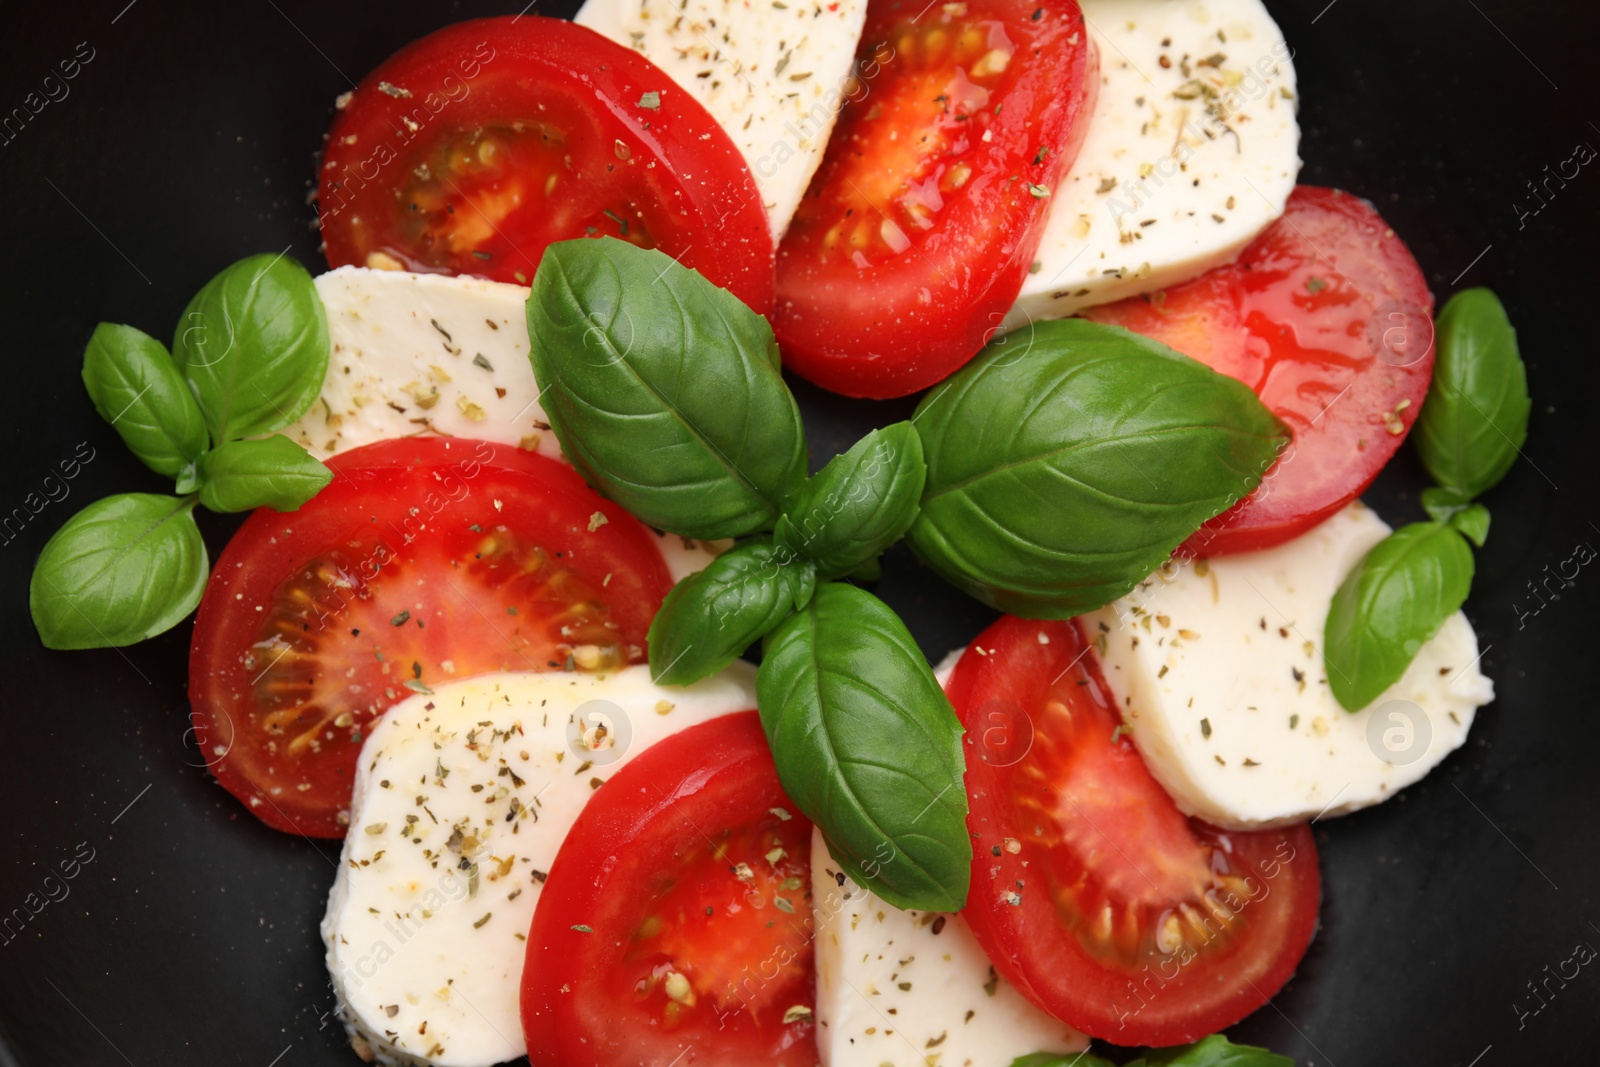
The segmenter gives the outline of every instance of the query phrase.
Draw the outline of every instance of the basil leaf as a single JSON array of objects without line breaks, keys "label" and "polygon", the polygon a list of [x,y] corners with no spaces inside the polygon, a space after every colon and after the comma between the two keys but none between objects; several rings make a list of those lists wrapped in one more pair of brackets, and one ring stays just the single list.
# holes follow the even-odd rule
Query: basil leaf
[{"label": "basil leaf", "polygon": [[1020,616],[1065,619],[1102,606],[1131,590],[1197,528],[1253,491],[1285,442],[1285,428],[1244,385],[1158,343],[1114,327],[1070,319],[1036,324],[1026,350],[997,343],[923,399],[914,420],[925,448],[928,476],[919,514],[907,542],[933,569],[986,604]]},{"label": "basil leaf", "polygon": [[786,498],[805,476],[805,445],[798,407],[780,375],[776,343],[767,322],[733,296],[662,253],[604,237],[560,242],[546,248],[527,305],[532,360],[543,409],[569,459],[590,484],[653,527],[704,540],[771,529]]},{"label": "basil leaf", "polygon": [[1422,493],[1422,505],[1432,519],[1452,526],[1461,532],[1479,547],[1483,546],[1487,538],[1490,522],[1490,514],[1485,506],[1476,504],[1455,490],[1441,487],[1430,487]]},{"label": "basil leaf", "polygon": [[1013,1060],[1011,1067],[1116,1067],[1110,1061],[1087,1053],[1061,1054],[1039,1052],[1026,1055]]},{"label": "basil leaf", "polygon": [[332,479],[332,471],[295,442],[281,434],[266,438],[225,443],[204,455],[199,464],[199,498],[203,505],[215,512],[236,512],[269,505],[279,511],[293,511],[317,494]]},{"label": "basil leaf", "polygon": [[1437,321],[1436,359],[1430,390],[1414,428],[1417,447],[1426,468],[1438,484],[1473,499],[1498,483],[1514,463],[1526,438],[1531,401],[1514,331],[1498,298],[1489,290],[1479,288],[1457,293],[1445,306]]},{"label": "basil leaf", "polygon": [[30,611],[44,645],[58,650],[132,645],[172,628],[199,604],[210,569],[206,549],[192,514],[194,499],[150,494],[123,494],[99,500],[77,513],[47,542],[36,563],[30,584]]},{"label": "basil leaf", "polygon": [[1233,1044],[1223,1035],[1215,1034],[1189,1045],[1150,1050],[1127,1067],[1296,1067],[1293,1058],[1273,1053],[1260,1047]]},{"label": "basil leaf", "polygon": [[659,684],[686,685],[720,671],[811,598],[817,578],[812,564],[774,547],[769,537],[744,542],[721,555],[703,570],[682,580],[669,592],[650,627],[648,641],[652,678]]},{"label": "basil leaf", "polygon": [[97,326],[85,350],[82,378],[98,414],[115,428],[126,444],[151,470],[176,480],[191,480],[195,462],[207,448],[207,431],[203,416],[185,380],[162,343],[131,326],[102,323]]},{"label": "basil leaf", "polygon": [[804,610],[786,619],[767,637],[757,681],[758,705],[782,784],[797,806],[821,829],[832,856],[859,883],[896,907],[951,913],[965,906],[973,854],[965,822],[967,810],[960,724],[927,663],[902,622],[885,604],[866,592],[842,583],[823,583]]},{"label": "basil leaf", "polygon": [[1334,594],[1324,628],[1324,653],[1330,687],[1336,699],[1348,711],[1361,710],[1401,677],[1422,646],[1465,601],[1475,569],[1471,549],[1457,530],[1435,521],[1406,525],[1377,543],[1346,577]]},{"label": "basil leaf", "polygon": [[921,442],[913,425],[903,421],[868,434],[848,451],[835,457],[803,485],[787,506],[774,531],[779,546],[815,562],[820,579],[833,579],[850,573],[900,539],[915,519],[926,476]]},{"label": "basil leaf", "polygon": [[298,263],[283,256],[257,255],[238,261],[218,274],[191,300],[179,324],[173,347],[174,356],[197,397],[214,445],[267,433],[291,424],[312,406],[320,392],[326,375],[330,346],[325,312],[309,274]]}]

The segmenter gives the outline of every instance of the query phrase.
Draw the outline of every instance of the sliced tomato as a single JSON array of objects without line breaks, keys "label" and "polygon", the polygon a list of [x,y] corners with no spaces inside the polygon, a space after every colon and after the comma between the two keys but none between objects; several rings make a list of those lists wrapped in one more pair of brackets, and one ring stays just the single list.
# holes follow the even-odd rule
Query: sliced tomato
[{"label": "sliced tomato", "polygon": [[708,111],[647,59],[583,26],[557,19],[527,15],[460,22],[410,44],[371,72],[343,103],[329,131],[317,201],[329,263],[472,275],[528,285],[548,243],[587,236],[609,236],[665,251],[766,314],[773,299],[772,241],[760,195],[738,149]]},{"label": "sliced tomato", "polygon": [[1020,289],[1042,236],[1052,192],[1082,145],[1098,82],[1094,49],[1076,0],[972,0],[942,4],[913,0],[872,0],[858,56],[858,80],[848,94],[826,154],[778,250],[778,304],[773,321],[788,368],[826,388],[851,396],[894,397],[934,384],[968,361],[998,328]]},{"label": "sliced tomato", "polygon": [[810,825],[782,792],[758,717],[751,711],[719,718],[674,735],[639,755],[589,800],[550,868],[528,940],[522,987],[522,1022],[534,1067],[634,1067],[641,1064],[814,1067],[819,1058],[813,1035],[814,981],[810,932]]},{"label": "sliced tomato", "polygon": [[1176,288],[1089,310],[1085,317],[1125,327],[1156,339],[1248,384],[1290,428],[1294,439],[1254,493],[1204,527],[1178,551],[1191,557],[1267,548],[1285,542],[1317,524],[1360,495],[1396,451],[1418,415],[1433,369],[1432,298],[1422,273],[1408,249],[1367,202],[1342,191],[1301,186],[1292,193],[1284,216],[1247,248],[1238,261]]},{"label": "sliced tomato", "polygon": [[999,972],[1042,1009],[1093,1036],[1124,1045],[1168,1045],[1192,1041],[1232,1024],[1266,1002],[1291,977],[1315,931],[1320,894],[1318,859],[1309,826],[1245,833],[1221,831],[1183,815],[1148,772],[1133,745],[1123,737],[1106,686],[1075,622],[1044,622],[1005,617],[986,630],[960,660],[947,689],[968,731],[967,784],[975,862],[966,917]]},{"label": "sliced tomato", "polygon": [[218,781],[269,826],[314,837],[343,836],[361,741],[373,719],[395,703],[441,682],[493,671],[605,669],[644,660],[648,626],[672,582],[652,533],[621,508],[600,498],[564,463],[501,445],[456,439],[422,438],[380,442],[335,458],[333,482],[295,513],[260,509],[248,519],[218,559],[199,609],[191,652],[190,695],[198,744]]}]

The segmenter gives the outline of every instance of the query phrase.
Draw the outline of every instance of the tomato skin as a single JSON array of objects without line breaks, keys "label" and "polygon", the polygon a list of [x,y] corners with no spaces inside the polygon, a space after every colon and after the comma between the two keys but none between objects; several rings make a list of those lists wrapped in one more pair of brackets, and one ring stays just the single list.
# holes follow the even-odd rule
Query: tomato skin
[{"label": "tomato skin", "polygon": [[[642,996],[612,987],[629,976],[627,958],[632,947],[646,941],[643,923],[655,921],[646,892],[661,883],[674,884],[666,872],[680,872],[683,856],[720,837],[720,829],[758,819],[777,824],[794,843],[783,861],[809,872],[810,825],[783,792],[756,712],[723,716],[661,741],[613,776],[587,804],[551,866],[529,936],[523,977],[521,1014],[530,1060],[535,1067],[625,1067],[645,1063],[738,1067],[757,1063],[779,1067],[814,1067],[818,1059],[811,1021],[781,1022],[785,1004],[813,1007],[809,902],[801,913],[786,916],[776,908],[759,910],[784,923],[776,927],[756,924],[767,944],[742,948],[750,962],[740,988],[765,997],[767,981],[788,982],[775,1003],[759,1013],[743,1007],[711,1014],[710,996],[701,991],[701,1015],[673,1029],[663,1025],[654,1010],[662,994]],[[690,963],[696,950],[715,955],[724,950],[709,922],[686,952]],[[768,964],[789,978],[767,978]],[[770,813],[781,808],[787,819]]]},{"label": "tomato skin", "polygon": [[[189,686],[196,740],[214,777],[268,826],[312,837],[342,838],[362,733],[370,719],[434,680],[504,669],[563,669],[559,627],[615,643],[625,658],[642,661],[647,628],[672,582],[652,533],[624,510],[600,498],[569,468],[555,460],[502,445],[458,439],[415,438],[379,442],[333,458],[334,481],[295,513],[260,509],[250,516],[218,558],[200,606],[191,648]],[[507,546],[503,559],[482,549],[487,537]],[[543,550],[543,557],[518,550],[519,539]],[[608,521],[589,530],[596,511]]]},{"label": "tomato skin", "polygon": [[1086,318],[1123,326],[1156,339],[1250,385],[1291,430],[1294,439],[1254,493],[1207,524],[1177,550],[1183,557],[1209,556],[1274,547],[1310,529],[1360,495],[1397,450],[1414,423],[1431,380],[1434,361],[1431,294],[1415,259],[1367,201],[1338,190],[1301,186],[1292,193],[1284,217],[1261,234],[1235,262],[1160,294],[1121,301],[1085,312]]},{"label": "tomato skin", "polygon": [[[987,629],[960,660],[946,689],[966,728],[969,828],[975,841],[972,890],[965,916],[999,972],[1035,1004],[1085,1033],[1123,1045],[1170,1045],[1193,1041],[1231,1025],[1266,1002],[1291,977],[1315,931],[1321,889],[1316,850],[1309,825],[1252,833],[1222,832],[1184,816],[1152,778],[1131,743],[1114,732],[1120,722],[1077,622],[1033,621],[1007,616]],[[1194,907],[1208,938],[1178,923],[1179,903]],[[1181,939],[1164,952],[1156,939],[1168,915]],[[1219,904],[1241,923],[1232,928],[1217,910]]]},{"label": "tomato skin", "polygon": [[[334,118],[320,175],[318,204],[329,266],[368,265],[376,252],[411,270],[465,274],[529,285],[545,246],[555,240],[604,235],[640,238],[639,227],[663,250],[766,314],[773,303],[772,237],[758,191],[737,147],[706,110],[643,56],[573,22],[534,15],[480,19],[449,26],[406,46],[368,74]],[[562,137],[542,158],[553,167],[527,188],[517,185],[528,164],[441,174],[436,153],[454,139],[489,127],[507,132],[512,125],[551,127]],[[403,232],[417,220],[407,184],[426,164],[445,233],[462,236],[462,247],[423,247]]]},{"label": "tomato skin", "polygon": [[[905,395],[944,379],[973,356],[1000,327],[1027,275],[1047,222],[1048,192],[1059,184],[1083,142],[1098,86],[1095,51],[1076,0],[1060,0],[1042,8],[1031,0],[969,0],[965,5],[925,8],[920,0],[873,0],[861,41],[862,91],[847,98],[825,156],[778,250],[778,306],[773,321],[787,367],[823,387],[848,396],[885,398]],[[930,60],[932,67],[918,68],[933,33],[959,39],[970,28],[1015,48],[999,77],[980,76],[982,61]],[[919,156],[913,145],[931,140],[939,150]]]}]

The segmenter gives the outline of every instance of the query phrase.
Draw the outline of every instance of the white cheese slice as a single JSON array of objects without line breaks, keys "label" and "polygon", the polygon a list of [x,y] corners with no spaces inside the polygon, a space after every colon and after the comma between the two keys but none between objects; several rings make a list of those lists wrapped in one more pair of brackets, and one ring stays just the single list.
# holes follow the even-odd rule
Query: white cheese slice
[{"label": "white cheese slice", "polygon": [[1083,308],[1174,285],[1234,258],[1260,231],[1281,215],[1299,172],[1296,84],[1290,48],[1260,0],[1082,0],[1081,6],[1099,51],[1101,84],[1086,139],[1066,179],[1053,191],[1046,233],[1007,325],[1064,317]]},{"label": "white cheese slice", "polygon": [[329,369],[320,398],[308,413],[284,431],[320,459],[382,439],[431,434],[473,438],[526,447],[559,459],[560,447],[544,418],[531,365],[524,309],[528,288],[478,279],[343,266],[314,279],[327,314],[331,345]]},{"label": "white cheese slice", "polygon": [[841,873],[818,830],[812,841],[813,919],[816,925],[817,1037],[822,1067],[1008,1067],[1014,1059],[1034,1052],[1075,1053],[1088,1047],[1088,1038],[1039,1009],[998,976],[962,916],[899,910],[885,903]]},{"label": "white cheese slice", "polygon": [[755,706],[754,669],[740,663],[689,688],[655,687],[642,665],[605,677],[567,673],[504,673],[455,682],[399,703],[376,722],[364,745],[354,787],[352,820],[321,929],[339,1010],[358,1052],[369,1050],[385,1063],[486,1067],[525,1053],[519,1015],[519,988],[528,931],[545,876],[568,830],[598,785],[655,742],[686,727]]},{"label": "white cheese slice", "polygon": [[711,113],[738,146],[756,182],[775,238],[782,236],[819,163],[845,94],[866,12],[866,0],[789,0],[788,4],[758,0],[587,0],[574,20],[644,54]]},{"label": "white cheese slice", "polygon": [[[314,279],[328,318],[331,347],[329,369],[319,400],[303,417],[283,431],[320,459],[382,440],[425,435],[465,437],[525,448],[558,459],[565,458],[538,402],[539,391],[531,365],[524,308],[529,288],[478,279],[343,266]],[[662,534],[660,544],[674,581],[699,570],[731,542],[700,543]]]},{"label": "white cheese slice", "polygon": [[1126,597],[1083,620],[1091,637],[1097,636],[1103,674],[1146,765],[1183,810],[1225,828],[1254,829],[1344,813],[1379,803],[1419,779],[1465,741],[1477,708],[1493,699],[1493,684],[1479,671],[1476,635],[1459,611],[1422,647],[1402,679],[1357,713],[1345,712],[1330,693],[1323,657],[1323,629],[1332,596],[1347,573],[1391,528],[1357,501],[1307,533],[1277,548],[1177,566],[1169,563]]}]

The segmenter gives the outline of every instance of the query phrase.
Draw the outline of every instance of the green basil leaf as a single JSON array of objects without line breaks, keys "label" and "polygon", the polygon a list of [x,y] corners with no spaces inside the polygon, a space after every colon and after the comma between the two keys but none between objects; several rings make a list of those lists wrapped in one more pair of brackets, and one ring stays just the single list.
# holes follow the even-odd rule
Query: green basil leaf
[{"label": "green basil leaf", "polygon": [[1425,466],[1440,486],[1453,489],[1470,499],[1479,496],[1501,480],[1517,458],[1526,437],[1531,404],[1523,361],[1519,354],[1516,335],[1498,298],[1489,290],[1479,288],[1457,293],[1445,306],[1436,323],[1436,359],[1431,386],[1412,434]]},{"label": "green basil leaf", "polygon": [[1334,595],[1324,628],[1324,655],[1332,694],[1347,711],[1361,710],[1399,679],[1422,646],[1465,601],[1475,569],[1471,550],[1457,529],[1435,522],[1407,524],[1378,543],[1347,575]]},{"label": "green basil leaf", "polygon": [[97,411],[114,428],[133,452],[152,470],[176,480],[192,474],[193,466],[208,445],[206,424],[194,397],[164,344],[131,326],[102,323],[97,326],[85,350],[82,378]]},{"label": "green basil leaf", "polygon": [[669,592],[651,625],[648,640],[652,678],[659,684],[686,685],[720,671],[795,611],[805,606],[813,594],[817,575],[811,563],[776,548],[770,538],[762,537],[736,545],[701,571],[682,580]]},{"label": "green basil leaf", "polygon": [[257,255],[238,261],[218,274],[191,300],[179,324],[172,351],[196,395],[214,445],[276,431],[292,423],[313,405],[325,381],[330,347],[326,315],[311,278],[300,264],[283,256]]},{"label": "green basil leaf", "polygon": [[1441,487],[1430,487],[1422,493],[1422,505],[1432,519],[1452,526],[1461,532],[1478,547],[1482,547],[1487,539],[1490,523],[1490,513],[1484,505],[1474,503],[1458,491]]},{"label": "green basil leaf", "polygon": [[1485,505],[1474,503],[1452,515],[1448,523],[1466,537],[1475,545],[1481,548],[1486,542],[1490,525],[1490,514]]},{"label": "green basil leaf", "polygon": [[1233,1044],[1223,1035],[1215,1034],[1189,1045],[1150,1050],[1130,1067],[1296,1067],[1293,1058],[1273,1053],[1261,1047]]},{"label": "green basil leaf", "polygon": [[194,499],[150,494],[122,494],[97,501],[76,514],[47,542],[36,563],[30,584],[30,611],[44,645],[58,650],[132,645],[174,627],[200,602],[209,571],[208,555],[192,514]]},{"label": "green basil leaf", "polygon": [[960,724],[927,663],[900,619],[876,597],[849,585],[826,582],[817,588],[808,606],[779,625],[766,639],[757,682],[758,705],[782,784],[797,806],[821,829],[832,856],[859,883],[896,907],[951,913],[965,906],[973,852],[965,821],[967,811]]},{"label": "green basil leaf", "polygon": [[926,475],[921,441],[911,423],[901,422],[870,433],[848,451],[835,457],[804,484],[787,505],[775,528],[775,539],[779,546],[815,562],[820,579],[831,579],[847,575],[903,537],[917,515]]},{"label": "green basil leaf", "polygon": [[1036,324],[1026,345],[996,343],[923,399],[914,421],[922,438],[929,472],[919,514],[907,542],[933,569],[980,600],[1003,611],[1034,618],[1067,618],[1101,607],[1132,589],[1201,525],[1253,491],[1286,442],[1285,429],[1245,385],[1155,342],[1115,327],[1072,319]]},{"label": "green basil leaf", "polygon": [[266,438],[225,443],[204,455],[199,464],[199,495],[201,503],[213,512],[236,512],[269,505],[279,511],[293,511],[317,494],[332,479],[332,471],[298,444],[281,434]]},{"label": "green basil leaf", "polygon": [[544,252],[527,306],[532,361],[544,411],[569,459],[590,484],[652,526],[697,539],[737,536],[772,528],[786,498],[804,477],[806,452],[798,407],[780,375],[776,343],[768,323],[729,293],[661,253],[605,237],[553,243]]},{"label": "green basil leaf", "polygon": [[1116,1067],[1111,1061],[1086,1053],[1060,1054],[1040,1052],[1026,1055],[1013,1060],[1011,1067]]}]

